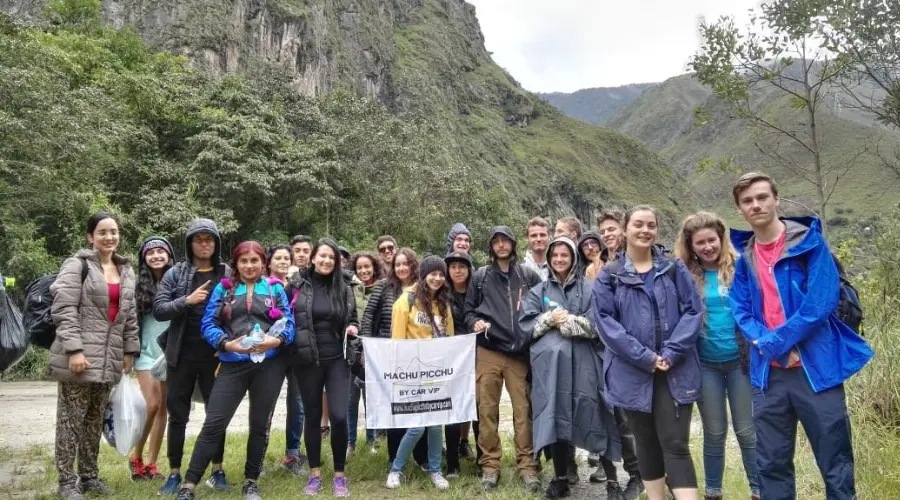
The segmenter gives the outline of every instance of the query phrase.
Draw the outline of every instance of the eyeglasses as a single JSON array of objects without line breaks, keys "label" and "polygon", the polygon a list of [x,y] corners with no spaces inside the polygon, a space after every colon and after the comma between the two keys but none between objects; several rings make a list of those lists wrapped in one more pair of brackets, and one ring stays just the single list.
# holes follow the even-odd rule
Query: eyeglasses
[{"label": "eyeglasses", "polygon": [[599,243],[593,240],[589,240],[584,242],[581,246],[583,248],[600,248],[600,247]]},{"label": "eyeglasses", "polygon": [[378,252],[382,254],[393,252],[395,250],[395,246],[391,245],[387,246],[379,247]]}]

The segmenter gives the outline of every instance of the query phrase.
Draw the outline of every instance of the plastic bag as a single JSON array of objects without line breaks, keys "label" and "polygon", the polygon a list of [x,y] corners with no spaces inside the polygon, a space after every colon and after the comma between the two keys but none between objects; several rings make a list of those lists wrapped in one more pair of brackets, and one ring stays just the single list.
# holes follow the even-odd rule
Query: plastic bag
[{"label": "plastic bag", "polygon": [[112,407],[111,402],[107,401],[106,407],[104,411],[102,433],[105,440],[110,446],[115,448],[115,433]]},{"label": "plastic bag", "polygon": [[119,454],[126,456],[139,440],[145,424],[147,414],[146,403],[137,385],[124,375],[120,382],[113,390],[110,398],[112,405],[114,435],[115,447]]},{"label": "plastic bag", "polygon": [[0,278],[0,373],[5,372],[23,358],[27,351],[31,340],[26,333],[22,323],[22,315],[20,311],[6,294],[2,284],[2,278]]},{"label": "plastic bag", "polygon": [[154,379],[161,382],[165,382],[167,378],[167,363],[164,355],[160,355],[154,363],[150,369],[151,375]]}]

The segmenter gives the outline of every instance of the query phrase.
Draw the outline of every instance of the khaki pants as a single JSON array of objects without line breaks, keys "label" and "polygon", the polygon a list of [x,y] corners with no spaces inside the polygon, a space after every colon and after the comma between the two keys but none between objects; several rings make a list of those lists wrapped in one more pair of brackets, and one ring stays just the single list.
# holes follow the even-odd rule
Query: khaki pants
[{"label": "khaki pants", "polygon": [[[98,458],[104,415],[112,385],[107,383],[58,382],[58,384],[58,393],[55,447],[55,461],[57,469],[59,485],[74,486],[80,478],[89,479],[98,478]],[[74,467],[77,458],[77,475]]]},{"label": "khaki pants", "polygon": [[528,372],[527,362],[504,354],[478,347],[476,361],[476,376],[479,423],[478,445],[482,452],[479,462],[484,473],[500,473],[501,445],[498,431],[500,402],[504,380],[513,406],[514,435],[517,469],[520,476],[535,474],[537,469],[533,458],[532,439],[532,426],[529,394],[526,379]]}]

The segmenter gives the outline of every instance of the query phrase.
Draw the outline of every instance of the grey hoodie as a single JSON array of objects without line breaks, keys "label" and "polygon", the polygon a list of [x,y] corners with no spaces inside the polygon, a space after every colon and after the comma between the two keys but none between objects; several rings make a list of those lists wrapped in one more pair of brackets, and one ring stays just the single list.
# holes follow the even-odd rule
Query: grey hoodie
[{"label": "grey hoodie", "polygon": [[453,244],[456,237],[462,234],[469,236],[471,242],[472,237],[471,233],[463,223],[457,223],[452,226],[449,232],[447,237],[445,254],[453,253]]}]

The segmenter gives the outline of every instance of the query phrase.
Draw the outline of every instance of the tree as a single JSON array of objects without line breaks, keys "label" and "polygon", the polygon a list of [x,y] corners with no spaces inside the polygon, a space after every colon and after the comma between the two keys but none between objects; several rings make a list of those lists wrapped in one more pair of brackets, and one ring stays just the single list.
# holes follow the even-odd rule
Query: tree
[{"label": "tree", "polygon": [[[817,31],[816,20],[820,10],[820,0],[781,0],[763,4],[744,31],[737,28],[733,18],[723,17],[715,23],[701,23],[700,31],[703,41],[700,51],[692,57],[689,65],[700,82],[711,87],[715,95],[729,107],[731,118],[748,121],[756,132],[756,145],[761,152],[813,186],[816,193],[816,208],[824,223],[830,198],[839,182],[849,174],[863,150],[844,156],[826,154],[824,147],[827,137],[822,114],[834,89],[848,71],[847,61],[831,54],[825,41]],[[756,98],[761,93],[775,93],[777,106],[789,106],[796,119],[784,120],[784,109],[762,108]]]}]

